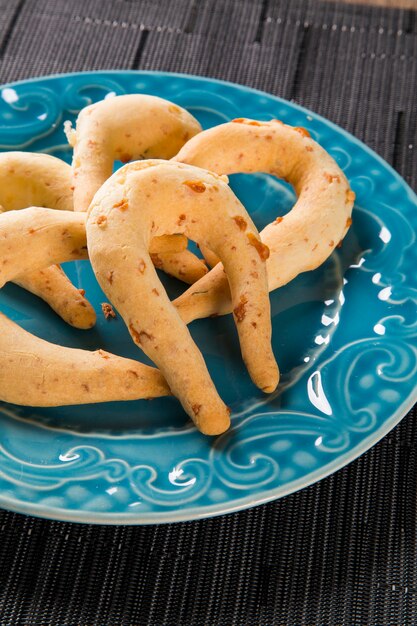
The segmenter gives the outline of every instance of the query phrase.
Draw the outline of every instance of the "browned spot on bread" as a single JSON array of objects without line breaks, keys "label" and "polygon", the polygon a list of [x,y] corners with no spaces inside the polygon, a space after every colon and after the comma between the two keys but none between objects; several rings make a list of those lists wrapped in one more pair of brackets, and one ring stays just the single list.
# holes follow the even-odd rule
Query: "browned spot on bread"
[{"label": "browned spot on bread", "polygon": [[83,390],[85,390],[87,392],[91,391],[90,390],[89,385],[84,383],[84,384],[81,385]]},{"label": "browned spot on bread", "polygon": [[122,163],[126,163],[132,160],[133,156],[131,154],[127,153],[124,153],[120,155],[120,160]]},{"label": "browned spot on bread", "polygon": [[269,135],[269,134],[265,136],[265,139],[269,141],[273,140],[272,139],[272,135]]},{"label": "browned spot on bread", "polygon": [[28,232],[29,234],[33,234],[35,233],[35,229],[31,228],[29,228]]},{"label": "browned spot on bread", "polygon": [[325,172],[324,175],[325,179],[330,183],[335,182],[339,182],[340,184],[340,176],[336,174],[332,174]]},{"label": "browned spot on bread", "polygon": [[110,355],[101,349],[100,348],[97,352],[102,358],[106,360],[110,359]]},{"label": "browned spot on bread", "polygon": [[172,113],[180,113],[181,111],[179,107],[173,104],[172,104],[168,106],[168,111]]},{"label": "browned spot on bread", "polygon": [[117,208],[121,210],[122,211],[126,211],[128,208],[128,200],[124,198],[123,199],[113,205],[113,208]]},{"label": "browned spot on bread", "polygon": [[83,289],[78,289],[78,290],[80,294],[80,295],[84,297],[85,295],[85,290]]},{"label": "browned spot on bread", "polygon": [[101,215],[97,218],[97,222],[96,222],[99,227],[103,228],[106,226],[107,222],[107,218],[105,215]]},{"label": "browned spot on bread", "polygon": [[155,288],[153,288],[152,290],[152,294],[153,293],[157,296],[159,296],[159,291]]},{"label": "browned spot on bread", "polygon": [[343,240],[340,240],[336,247],[339,248],[343,247],[342,246]]},{"label": "browned spot on bread", "polygon": [[156,253],[151,253],[150,256],[153,263],[156,268],[160,269],[163,267],[163,263],[158,254]]},{"label": "browned spot on bread", "polygon": [[142,258],[139,262],[138,267],[139,272],[142,274],[144,273],[146,268],[146,264],[144,260]]},{"label": "browned spot on bread", "polygon": [[112,305],[108,303],[102,303],[101,305],[102,311],[105,317],[105,319],[109,319],[116,318],[116,314],[113,309]]},{"label": "browned spot on bread", "polygon": [[261,122],[256,120],[252,120],[247,118],[236,118],[232,120],[232,123],[238,123],[245,124],[253,126],[260,126],[265,125],[265,122]]},{"label": "browned spot on bread", "polygon": [[187,180],[182,183],[187,186],[193,191],[196,193],[203,193],[206,189],[206,188],[205,184],[201,181],[191,181]]},{"label": "browned spot on bread", "polygon": [[305,128],[301,127],[294,127],[294,130],[298,132],[300,134],[305,137],[310,137],[310,134]]},{"label": "browned spot on bread", "polygon": [[143,339],[153,340],[154,336],[150,334],[145,331],[138,331],[131,323],[129,325],[129,329],[133,337],[135,342],[140,345],[141,344]]},{"label": "browned spot on bread", "polygon": [[259,275],[258,276],[258,272],[251,272],[250,274],[254,279],[258,279]]},{"label": "browned spot on bread", "polygon": [[240,296],[240,303],[234,308],[233,312],[236,318],[237,322],[241,322],[244,320],[246,313],[246,305],[248,301],[245,295]]},{"label": "browned spot on bread", "polygon": [[148,333],[145,331],[140,331],[139,336],[139,343],[141,343],[142,339],[154,340],[154,336],[153,335]]},{"label": "browned spot on bread", "polygon": [[266,261],[269,257],[270,255],[270,251],[267,245],[263,244],[253,233],[248,233],[247,235],[250,245],[254,246],[258,253],[262,261]]},{"label": "browned spot on bread", "polygon": [[352,203],[355,201],[356,195],[352,190],[348,189],[347,191],[346,189],[346,197],[345,204]]},{"label": "browned spot on bread", "polygon": [[278,224],[282,222],[284,218],[282,216],[278,216],[275,220],[275,223]]},{"label": "browned spot on bread", "polygon": [[329,243],[329,247],[334,247],[335,243],[334,245],[334,240],[331,240]]},{"label": "browned spot on bread", "polygon": [[313,147],[311,146],[305,146],[305,150],[308,152],[313,152]]},{"label": "browned spot on bread", "polygon": [[313,246],[312,251],[315,251],[317,249],[318,245],[318,243],[316,243],[314,247]]},{"label": "browned spot on bread", "polygon": [[93,147],[97,145],[97,142],[93,141],[95,140],[89,139],[87,143],[87,144],[89,147]]},{"label": "browned spot on bread", "polygon": [[242,217],[238,215],[239,216],[235,216],[232,218],[235,222],[241,231],[245,231],[247,227],[247,223],[245,219]]},{"label": "browned spot on bread", "polygon": [[251,322],[252,327],[257,328],[257,323],[255,322]]},{"label": "browned spot on bread", "polygon": [[113,270],[109,270],[106,276],[107,281],[111,284],[113,283],[113,276],[114,272]]},{"label": "browned spot on bread", "polygon": [[186,220],[186,215],[184,214],[180,214],[178,218],[177,224],[180,225]]},{"label": "browned spot on bread", "polygon": [[352,218],[350,217],[348,217],[346,221],[346,228],[349,228],[351,226],[352,222]]},{"label": "browned spot on bread", "polygon": [[128,370],[128,373],[132,374],[136,379],[140,377],[139,376],[137,372],[133,370]]},{"label": "browned spot on bread", "polygon": [[219,314],[217,313],[213,313],[208,317],[213,318],[219,317]]},{"label": "browned spot on bread", "polygon": [[192,408],[193,413],[197,416],[199,413],[202,407],[202,405],[198,404],[193,404],[191,408]]},{"label": "browned spot on bread", "polygon": [[133,337],[135,342],[139,344],[140,344],[140,334],[133,325],[134,324],[129,324],[129,328],[130,332]]}]

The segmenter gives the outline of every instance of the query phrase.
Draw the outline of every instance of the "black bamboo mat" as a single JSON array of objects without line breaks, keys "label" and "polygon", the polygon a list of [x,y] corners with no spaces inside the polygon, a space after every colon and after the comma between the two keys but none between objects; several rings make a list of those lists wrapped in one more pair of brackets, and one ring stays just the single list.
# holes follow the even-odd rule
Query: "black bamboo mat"
[{"label": "black bamboo mat", "polygon": [[[320,483],[277,502],[221,518],[156,527],[97,527],[45,521],[0,511],[0,625],[114,625],[347,624],[416,624],[417,618],[417,430],[415,409],[377,446],[348,467]],[[262,89],[312,108],[355,134],[392,164],[415,190],[417,183],[417,12],[302,0],[0,0],[0,82],[6,82],[41,74],[96,69],[150,69],[192,73],[226,79]]]}]

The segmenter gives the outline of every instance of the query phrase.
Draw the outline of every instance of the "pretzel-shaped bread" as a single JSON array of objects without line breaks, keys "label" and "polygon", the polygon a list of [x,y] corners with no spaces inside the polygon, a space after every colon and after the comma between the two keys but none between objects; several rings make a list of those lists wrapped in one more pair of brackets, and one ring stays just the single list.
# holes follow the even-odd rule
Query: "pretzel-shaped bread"
[{"label": "pretzel-shaped bread", "polygon": [[2,401],[31,406],[56,406],[155,398],[170,395],[169,387],[158,370],[131,359],[120,357],[102,350],[92,351],[59,346],[39,338],[26,331],[0,313],[0,397]]},{"label": "pretzel-shaped bread", "polygon": [[[230,285],[236,321],[243,357],[254,382],[266,392],[274,390],[278,382],[278,369],[272,352],[270,310],[266,279],[265,259],[268,253],[246,211],[225,182],[218,176],[195,167],[159,160],[149,160],[129,164],[120,169],[98,191],[90,207],[86,227],[90,259],[97,278],[103,290],[122,316],[134,341],[160,368],[174,394],[202,432],[212,434],[222,433],[229,426],[229,411],[217,394],[201,354],[171,303],[157,276],[148,252],[151,237],[170,233],[180,233],[213,249],[223,262]],[[246,225],[245,230],[240,227],[243,221]]]},{"label": "pretzel-shaped bread", "polygon": [[[112,175],[114,160],[125,162],[142,158],[172,158],[186,141],[200,131],[201,127],[195,118],[184,109],[168,101],[158,97],[138,94],[132,94],[113,97],[88,106],[81,110],[78,116],[75,131],[67,121],[65,127],[68,140],[74,149],[73,162],[74,211],[86,211],[98,189]],[[181,280],[191,283],[207,273],[207,268],[204,262],[184,249],[173,257],[171,251],[160,249],[156,262],[161,269]]]},{"label": "pretzel-shaped bread", "polygon": [[73,260],[88,258],[86,241],[85,224],[86,215],[69,211],[57,211],[53,209],[38,207],[29,207],[25,209],[10,211],[0,214],[0,289],[7,281],[12,281],[29,271],[41,270],[55,264]]},{"label": "pretzel-shaped bread", "polygon": [[[268,281],[270,291],[286,284],[302,272],[317,268],[325,261],[345,235],[352,221],[351,216],[355,194],[350,189],[347,179],[332,157],[317,143],[311,138],[305,129],[288,126],[277,120],[265,122],[241,118],[204,131],[189,141],[174,158],[175,162],[187,163],[206,168],[221,174],[260,172],[269,173],[284,179],[293,185],[298,198],[291,211],[265,227],[261,233],[262,242],[269,247],[270,255],[267,261]],[[180,315],[186,323],[198,318],[229,313],[232,309],[229,287],[221,264],[219,264],[174,301]]]},{"label": "pretzel-shaped bread", "polygon": [[[100,350],[93,352],[59,346],[35,337],[15,324],[5,316],[0,313],[0,398],[4,401],[33,406],[53,406],[157,397],[170,394],[169,388],[158,370],[129,359],[122,358]],[[35,207],[0,214],[0,286],[34,267],[40,270],[54,263],[86,258],[85,214]]]},{"label": "pretzel-shaped bread", "polygon": [[[73,195],[71,187],[71,167],[63,161],[52,156],[38,153],[7,152],[0,154],[0,198],[1,212],[21,209],[32,206],[48,207],[54,209],[71,211],[73,207]],[[55,265],[28,272],[16,278],[13,282],[40,297],[69,324],[81,329],[91,328],[95,324],[96,316],[94,309],[81,292],[70,281],[63,271]]]},{"label": "pretzel-shaped bread", "polygon": [[87,211],[96,191],[112,175],[114,162],[118,160],[125,163],[129,161],[145,158],[153,158],[168,159],[174,156],[185,143],[189,139],[201,131],[201,126],[193,116],[184,109],[164,99],[150,95],[132,94],[109,98],[83,108],[78,115],[75,130],[71,128],[71,124],[67,121],[65,128],[68,140],[73,149],[74,211]]}]

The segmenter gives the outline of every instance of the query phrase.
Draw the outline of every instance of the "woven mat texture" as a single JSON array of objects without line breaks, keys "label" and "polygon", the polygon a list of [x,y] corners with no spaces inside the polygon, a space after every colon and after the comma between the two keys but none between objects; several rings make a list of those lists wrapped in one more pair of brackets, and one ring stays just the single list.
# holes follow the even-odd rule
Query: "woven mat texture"
[{"label": "woven mat texture", "polygon": [[[99,527],[44,521],[0,510],[0,625],[215,625],[250,624],[305,625],[376,624],[417,624],[417,429],[415,408],[391,434],[358,460],[324,481],[279,501],[226,517],[157,527]],[[174,71],[218,77],[262,89],[313,109],[356,135],[394,166],[415,190],[417,183],[417,12],[302,0],[0,0],[0,81],[5,82],[49,73],[116,68]]]}]

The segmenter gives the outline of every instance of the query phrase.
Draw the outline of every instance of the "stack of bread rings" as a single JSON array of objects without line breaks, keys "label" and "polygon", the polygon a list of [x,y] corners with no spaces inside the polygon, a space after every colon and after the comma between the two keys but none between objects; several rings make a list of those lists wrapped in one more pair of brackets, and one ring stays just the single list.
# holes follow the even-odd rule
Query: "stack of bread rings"
[{"label": "stack of bread rings", "polygon": [[[326,151],[311,138],[305,129],[288,126],[277,120],[261,121],[240,118],[205,131],[186,110],[168,101],[148,95],[127,95],[109,98],[81,110],[74,129],[68,121],[64,127],[73,152],[72,166],[54,157],[38,153],[10,152],[0,154],[0,286],[10,280],[40,297],[68,323],[79,329],[92,328],[97,317],[85,294],[71,283],[58,264],[88,257],[101,288],[125,322],[134,343],[154,362],[156,368],[100,350],[90,351],[59,346],[37,338],[0,313],[0,400],[28,406],[57,406],[175,395],[200,431],[211,436],[228,430],[231,413],[218,394],[202,356],[186,325],[197,318],[233,313],[243,358],[253,383],[266,393],[276,390],[280,373],[271,346],[270,293],[302,272],[319,267],[343,238],[350,226],[354,196],[342,171]],[[228,173],[269,173],[292,183],[298,198],[292,210],[259,233],[249,215],[228,185]],[[156,267],[191,285],[172,303],[157,275]],[[200,259],[187,249],[189,239],[197,243],[206,259]],[[113,174],[115,160],[126,164]]]}]

